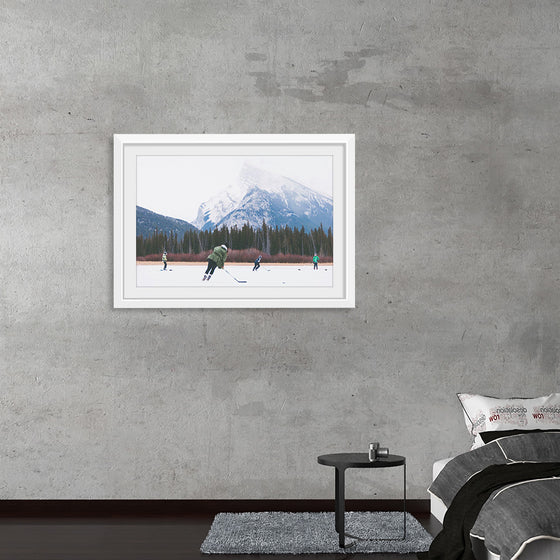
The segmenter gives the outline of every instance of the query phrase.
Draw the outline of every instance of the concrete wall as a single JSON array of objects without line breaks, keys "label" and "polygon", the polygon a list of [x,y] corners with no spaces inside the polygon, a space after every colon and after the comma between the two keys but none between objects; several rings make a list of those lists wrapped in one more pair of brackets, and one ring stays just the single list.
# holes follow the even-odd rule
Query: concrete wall
[{"label": "concrete wall", "polygon": [[[470,443],[455,392],[538,395],[559,389],[560,362],[560,156],[560,5],[553,1],[229,1],[4,1],[0,21],[0,208],[0,312],[0,424],[2,429],[0,498],[329,498],[333,492],[333,471],[316,463],[319,453],[365,449],[373,439],[408,457],[410,498],[426,498],[432,460],[465,450]],[[113,310],[112,305],[112,135],[116,133],[356,133],[357,309],[348,310]],[[348,497],[399,497],[400,474],[353,472],[348,481]]]}]

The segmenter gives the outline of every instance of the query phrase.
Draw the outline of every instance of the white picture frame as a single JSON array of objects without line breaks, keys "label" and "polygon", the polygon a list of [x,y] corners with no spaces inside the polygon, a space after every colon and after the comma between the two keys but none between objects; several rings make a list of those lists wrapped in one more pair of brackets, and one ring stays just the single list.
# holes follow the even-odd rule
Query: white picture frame
[{"label": "white picture frame", "polygon": [[[355,142],[353,134],[130,134],[114,134],[114,308],[355,308],[355,168]],[[314,277],[310,275],[311,264],[296,265],[300,280],[295,278],[295,269],[267,267],[260,276],[228,261],[212,282],[202,282],[205,262],[196,269],[196,284],[192,279],[194,268],[171,267],[157,276],[161,270],[157,263],[157,270],[137,261],[137,209],[140,200],[161,192],[161,198],[168,200],[174,198],[163,194],[168,184],[177,183],[174,192],[187,197],[189,204],[194,204],[196,196],[200,198],[201,173],[195,181],[193,169],[196,162],[211,163],[203,173],[205,179],[219,181],[218,170],[224,170],[228,161],[237,162],[237,158],[278,163],[280,171],[293,162],[310,175],[327,174],[326,165],[330,165],[332,196],[332,259],[330,280],[319,280],[320,274],[327,278],[328,264]],[[262,282],[271,277],[270,284],[258,284],[257,278]],[[189,274],[190,280],[181,280],[181,274]],[[153,176],[160,177],[162,181],[154,182]]]}]

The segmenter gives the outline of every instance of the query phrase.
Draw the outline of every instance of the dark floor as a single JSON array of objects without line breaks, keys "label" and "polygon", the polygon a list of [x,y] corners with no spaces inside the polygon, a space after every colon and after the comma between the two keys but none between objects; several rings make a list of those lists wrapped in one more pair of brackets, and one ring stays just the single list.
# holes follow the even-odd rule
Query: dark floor
[{"label": "dark floor", "polygon": [[[214,514],[192,514],[179,517],[153,518],[120,518],[116,519],[102,518],[78,519],[0,518],[0,560],[186,560],[190,559],[243,560],[309,559],[310,555],[202,555],[199,550],[213,520]],[[320,555],[320,560],[364,559],[375,560],[411,560],[417,557],[412,554],[346,554],[328,555]],[[423,526],[434,536],[442,526],[428,514],[415,514]]]}]

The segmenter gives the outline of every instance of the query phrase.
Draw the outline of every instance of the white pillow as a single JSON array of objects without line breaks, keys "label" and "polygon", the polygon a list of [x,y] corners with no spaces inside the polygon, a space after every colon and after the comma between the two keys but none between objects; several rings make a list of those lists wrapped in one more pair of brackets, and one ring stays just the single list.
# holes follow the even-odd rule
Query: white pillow
[{"label": "white pillow", "polygon": [[476,438],[473,447],[477,447],[483,443],[478,434],[484,431],[516,430],[551,429],[560,428],[560,393],[551,393],[550,395],[536,398],[514,398],[506,399],[462,393],[457,394],[463,408],[465,423],[469,431]]}]

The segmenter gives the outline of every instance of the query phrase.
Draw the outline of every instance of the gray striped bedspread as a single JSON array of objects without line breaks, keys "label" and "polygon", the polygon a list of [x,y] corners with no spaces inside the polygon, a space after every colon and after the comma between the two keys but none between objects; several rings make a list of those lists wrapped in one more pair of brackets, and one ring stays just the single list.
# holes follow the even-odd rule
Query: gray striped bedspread
[{"label": "gray striped bedspread", "polygon": [[[484,538],[486,547],[504,559],[515,558],[525,543],[542,536],[560,540],[560,478],[547,478],[536,480],[529,480],[508,485],[494,492],[484,504],[471,531],[471,535]],[[560,433],[530,433],[497,439],[481,447],[458,456],[448,463],[430,487],[430,492],[440,498],[448,507],[459,489],[476,473],[493,464],[505,464],[518,462],[539,463],[560,461]]]}]

